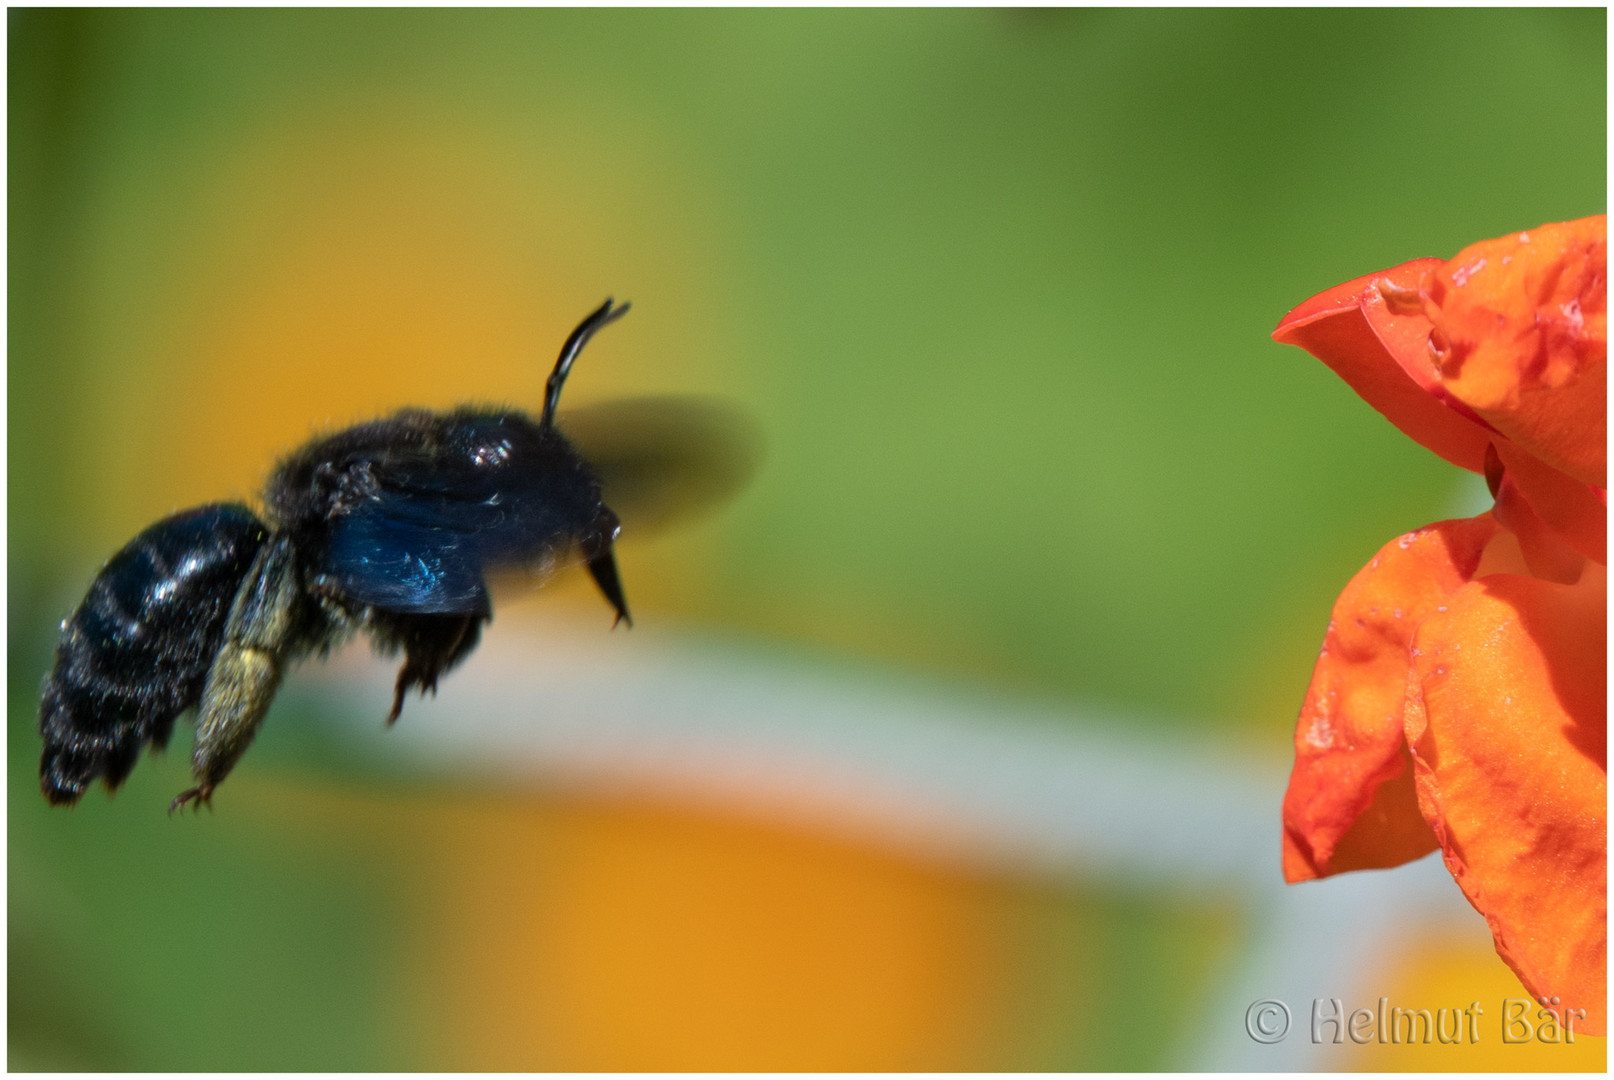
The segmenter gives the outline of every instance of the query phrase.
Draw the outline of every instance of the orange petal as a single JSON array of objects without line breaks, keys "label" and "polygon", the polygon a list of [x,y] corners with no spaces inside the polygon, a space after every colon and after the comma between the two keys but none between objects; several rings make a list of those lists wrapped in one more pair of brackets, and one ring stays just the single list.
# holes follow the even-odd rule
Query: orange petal
[{"label": "orange petal", "polygon": [[[1579,580],[1587,559],[1563,541],[1534,511],[1511,476],[1504,475],[1496,493],[1492,515],[1514,537],[1529,576],[1561,584],[1572,584]],[[1522,572],[1511,567],[1504,572]],[[1487,572],[1498,572],[1499,568]]]},{"label": "orange petal", "polygon": [[1426,308],[1437,330],[1430,342],[1446,389],[1502,433],[1549,465],[1585,484],[1606,488],[1606,348],[1607,344],[1606,217],[1600,216],[1550,225],[1470,246],[1430,275],[1423,285]]},{"label": "orange petal", "polygon": [[1350,582],[1337,601],[1301,712],[1295,738],[1296,760],[1283,806],[1285,879],[1294,882],[1354,869],[1397,865],[1435,849],[1435,839],[1417,812],[1404,751],[1402,715],[1411,641],[1416,628],[1472,577],[1487,541],[1500,530],[1489,514],[1477,518],[1439,522],[1389,542]]},{"label": "orange petal", "polygon": [[1580,554],[1606,565],[1606,491],[1581,482],[1555,469],[1509,440],[1498,437],[1494,443],[1508,480],[1517,485],[1520,493],[1543,522]]},{"label": "orange petal", "polygon": [[1576,1030],[1601,1036],[1606,1030],[1606,572],[1588,563],[1586,575],[1573,587],[1507,573],[1477,580],[1451,596],[1445,612],[1427,619],[1417,632],[1405,714],[1421,810],[1440,841],[1447,867],[1492,929],[1498,951],[1532,995],[1558,998],[1563,1008],[1587,1010]]},{"label": "orange petal", "polygon": [[1442,265],[1439,259],[1421,259],[1346,283],[1311,298],[1286,315],[1272,335],[1280,343],[1299,345],[1328,365],[1365,400],[1409,436],[1452,463],[1479,473],[1482,469],[1489,432],[1482,424],[1442,400],[1433,367],[1424,361],[1431,324],[1416,304],[1388,303],[1385,296],[1416,298],[1423,279]]}]

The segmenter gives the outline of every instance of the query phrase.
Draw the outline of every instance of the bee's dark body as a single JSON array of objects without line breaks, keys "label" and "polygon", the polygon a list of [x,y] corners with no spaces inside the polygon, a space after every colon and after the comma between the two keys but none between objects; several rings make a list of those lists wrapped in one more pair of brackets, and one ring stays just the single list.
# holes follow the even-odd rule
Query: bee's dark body
[{"label": "bee's dark body", "polygon": [[149,527],[106,564],[75,614],[63,624],[55,669],[46,685],[41,707],[41,729],[45,743],[40,779],[46,796],[55,803],[74,802],[87,784],[99,774],[114,788],[129,774],[144,744],[165,747],[177,716],[198,701],[236,591],[268,532],[246,507],[223,505],[190,510]]},{"label": "bee's dark body", "polygon": [[591,467],[552,423],[559,392],[572,362],[592,333],[627,311],[608,302],[573,331],[551,377],[544,412],[538,420],[514,410],[407,411],[312,441],[280,464],[266,487],[264,521],[243,505],[221,504],[179,513],[147,529],[109,561],[64,629],[41,705],[41,786],[52,803],[73,803],[98,776],[113,789],[127,776],[144,745],[164,746],[180,712],[198,706],[193,770],[199,785],[174,801],[207,800],[250,743],[289,662],[329,648],[361,630],[386,654],[404,653],[389,721],[396,719],[409,689],[435,690],[437,678],[471,653],[492,613],[484,571],[501,568],[545,568],[572,553],[580,554],[621,620],[629,618],[612,555],[618,519],[602,502],[600,482]]}]

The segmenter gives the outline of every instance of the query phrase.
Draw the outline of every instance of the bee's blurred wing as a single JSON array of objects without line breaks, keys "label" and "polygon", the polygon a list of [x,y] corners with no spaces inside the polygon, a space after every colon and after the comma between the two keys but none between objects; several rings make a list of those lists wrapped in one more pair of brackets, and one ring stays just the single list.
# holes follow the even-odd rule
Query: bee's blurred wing
[{"label": "bee's blurred wing", "polygon": [[650,397],[620,400],[561,413],[557,425],[602,478],[603,500],[624,522],[624,537],[656,531],[675,521],[707,513],[736,496],[753,475],[760,457],[762,440],[757,426],[734,407],[711,399],[691,397]]}]

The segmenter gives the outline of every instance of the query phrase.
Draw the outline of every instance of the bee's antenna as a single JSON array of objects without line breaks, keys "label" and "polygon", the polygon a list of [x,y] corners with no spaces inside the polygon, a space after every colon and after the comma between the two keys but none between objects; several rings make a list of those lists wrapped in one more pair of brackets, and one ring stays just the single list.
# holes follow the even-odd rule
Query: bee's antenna
[{"label": "bee's antenna", "polygon": [[575,360],[584,346],[595,332],[626,314],[632,306],[627,302],[615,307],[611,298],[607,298],[603,305],[586,317],[568,337],[547,383],[544,408],[540,420],[540,427],[552,427],[563,385]]}]

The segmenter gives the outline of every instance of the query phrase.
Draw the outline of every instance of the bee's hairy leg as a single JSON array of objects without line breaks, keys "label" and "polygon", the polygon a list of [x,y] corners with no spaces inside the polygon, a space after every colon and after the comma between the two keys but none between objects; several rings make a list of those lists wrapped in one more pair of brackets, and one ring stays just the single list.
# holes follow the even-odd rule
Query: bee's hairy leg
[{"label": "bee's hairy leg", "polygon": [[390,615],[372,629],[390,647],[401,647],[405,653],[405,661],[398,673],[392,707],[386,718],[386,726],[392,726],[398,718],[409,690],[418,686],[423,696],[428,690],[435,695],[438,678],[465,658],[478,645],[482,624],[488,619],[484,613],[445,615]]},{"label": "bee's hairy leg", "polygon": [[297,571],[290,539],[281,535],[262,548],[233,602],[222,645],[209,669],[198,712],[191,768],[199,787],[181,795],[176,804],[195,799],[206,802],[212,791],[228,774],[250,744],[277,691],[285,658],[296,636]]}]

